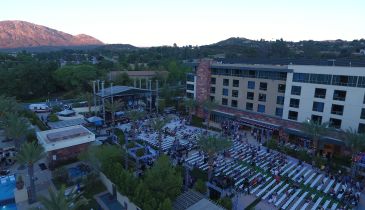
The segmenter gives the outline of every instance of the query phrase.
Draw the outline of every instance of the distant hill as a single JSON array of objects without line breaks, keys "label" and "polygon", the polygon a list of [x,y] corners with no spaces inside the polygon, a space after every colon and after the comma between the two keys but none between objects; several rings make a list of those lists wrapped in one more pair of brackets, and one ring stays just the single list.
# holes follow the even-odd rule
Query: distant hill
[{"label": "distant hill", "polygon": [[225,40],[217,42],[218,43],[211,44],[211,46],[234,46],[232,45],[240,46],[244,46],[253,42],[254,41],[245,38],[237,37],[232,37],[230,38],[229,38]]},{"label": "distant hill", "polygon": [[40,25],[35,24],[24,21],[13,20],[15,21],[0,21],[0,48],[30,48],[48,46],[74,46],[103,45],[103,43],[95,38],[85,34],[81,34],[74,36],[70,34]]}]

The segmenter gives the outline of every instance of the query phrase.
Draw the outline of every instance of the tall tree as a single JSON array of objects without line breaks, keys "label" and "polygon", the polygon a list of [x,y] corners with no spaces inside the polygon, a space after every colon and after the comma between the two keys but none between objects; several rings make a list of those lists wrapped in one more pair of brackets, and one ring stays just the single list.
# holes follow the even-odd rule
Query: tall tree
[{"label": "tall tree", "polygon": [[88,111],[90,115],[91,112],[91,108],[93,101],[93,94],[89,92],[85,92],[81,94],[80,94],[78,98],[81,100],[86,101],[88,106]]},{"label": "tall tree", "polygon": [[[126,115],[130,120],[131,122],[131,129],[130,129],[133,140],[136,140],[136,134],[135,129],[137,129],[137,121],[145,115],[145,113],[137,110],[131,110],[127,112]],[[125,169],[129,168],[128,167],[128,135],[125,134],[124,136],[125,142],[125,147],[127,151],[126,153],[125,164]]]},{"label": "tall tree", "polygon": [[190,124],[192,120],[192,115],[197,105],[197,103],[195,99],[187,98],[184,101],[184,105],[188,110],[189,118],[188,122],[189,121]]},{"label": "tall tree", "polygon": [[30,185],[30,203],[32,203],[36,201],[36,193],[34,179],[34,164],[45,156],[44,149],[41,145],[36,144],[35,142],[31,142],[31,143],[26,142],[21,146],[20,150],[17,154],[16,156],[16,160],[21,164],[23,164],[27,165],[28,169],[28,173]]},{"label": "tall tree", "polygon": [[311,120],[307,120],[309,121],[304,121],[302,124],[302,128],[305,133],[311,137],[313,141],[314,149],[316,150],[318,149],[320,137],[328,133],[328,123],[326,122],[321,124],[320,122]]},{"label": "tall tree", "polygon": [[157,132],[158,136],[157,138],[159,151],[158,152],[160,156],[162,152],[162,134],[163,129],[170,120],[169,117],[167,118],[154,118],[150,120],[150,124],[153,129]]},{"label": "tall tree", "polygon": [[[356,131],[352,129],[349,129],[345,131],[344,135],[345,145],[351,150],[351,154],[354,156],[355,156],[359,153],[358,152],[364,151],[365,147],[365,134],[360,134],[356,132]],[[352,172],[353,176],[356,176],[357,175],[358,167],[357,163],[353,161],[352,166]]]},{"label": "tall tree", "polygon": [[5,114],[10,113],[14,113],[14,114],[20,111],[21,108],[14,97],[7,97],[3,95],[0,95],[0,120],[2,120],[5,116]]},{"label": "tall tree", "polygon": [[[157,160],[152,168],[147,171],[145,176],[144,183],[148,189],[152,192],[154,198],[161,203],[166,199],[174,200],[180,194],[182,185],[182,178],[181,174],[177,171],[175,167],[173,167],[168,157],[162,154]],[[158,209],[158,204],[157,206],[153,209]]]},{"label": "tall tree", "polygon": [[114,138],[115,121],[115,114],[116,112],[121,110],[124,106],[124,102],[120,100],[117,100],[112,102],[108,100],[106,100],[105,103],[105,109],[109,112],[110,112],[112,120],[112,135]]},{"label": "tall tree", "polygon": [[212,101],[209,99],[205,100],[202,104],[203,110],[204,108],[205,115],[205,119],[207,127],[207,131],[209,129],[210,125],[210,117],[212,110],[216,109],[218,105],[218,104],[213,101]]},{"label": "tall tree", "polygon": [[232,145],[232,141],[222,137],[218,137],[210,135],[201,135],[198,140],[197,143],[198,147],[208,155],[208,180],[210,181],[212,177],[213,167],[214,158],[216,154],[217,153],[227,149],[231,147]]},{"label": "tall tree", "polygon": [[89,201],[83,197],[82,194],[78,193],[73,193],[70,195],[66,196],[65,193],[65,188],[63,185],[59,191],[55,191],[50,189],[47,191],[49,192],[47,197],[45,196],[41,196],[39,197],[39,201],[43,208],[38,208],[36,209],[47,210],[74,210],[79,209],[79,207],[86,205]]},{"label": "tall tree", "polygon": [[16,149],[19,150],[20,145],[23,141],[26,135],[30,133],[30,129],[29,124],[26,118],[24,118],[16,113],[7,113],[5,116],[5,121],[4,119],[3,125],[5,132],[6,137],[10,139],[14,140],[14,144]]}]

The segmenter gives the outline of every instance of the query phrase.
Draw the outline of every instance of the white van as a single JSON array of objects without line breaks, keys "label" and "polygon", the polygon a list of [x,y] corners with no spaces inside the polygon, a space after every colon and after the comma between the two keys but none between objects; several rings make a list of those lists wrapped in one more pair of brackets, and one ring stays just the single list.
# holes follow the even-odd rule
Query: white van
[{"label": "white van", "polygon": [[47,104],[30,104],[29,107],[30,110],[38,113],[46,112],[50,112],[51,110],[48,106]]}]

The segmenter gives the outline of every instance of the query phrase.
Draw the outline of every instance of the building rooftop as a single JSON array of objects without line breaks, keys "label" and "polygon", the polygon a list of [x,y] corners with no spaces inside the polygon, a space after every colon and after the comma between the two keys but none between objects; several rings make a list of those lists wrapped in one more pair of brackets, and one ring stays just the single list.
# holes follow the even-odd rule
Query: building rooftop
[{"label": "building rooftop", "polygon": [[143,94],[152,92],[152,91],[144,89],[127,86],[114,86],[111,88],[105,88],[104,91],[99,91],[99,92],[95,94],[100,97],[111,97],[111,95],[116,96],[116,95],[121,96],[126,95]]},{"label": "building rooftop", "polygon": [[75,125],[77,126],[73,126],[62,128],[50,130],[38,132],[37,133],[38,142],[44,147],[46,152],[65,148],[70,147],[77,145],[91,142],[95,140],[95,134],[94,134],[90,131],[84,127],[80,125]]}]

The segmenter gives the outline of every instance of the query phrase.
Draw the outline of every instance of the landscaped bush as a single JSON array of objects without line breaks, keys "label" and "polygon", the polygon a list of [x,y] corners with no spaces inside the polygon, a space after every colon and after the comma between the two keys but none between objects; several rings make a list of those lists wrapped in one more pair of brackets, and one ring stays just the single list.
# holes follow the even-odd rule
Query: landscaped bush
[{"label": "landscaped bush", "polygon": [[198,180],[199,179],[204,180],[202,181],[207,181],[207,172],[206,172],[202,170],[197,168],[193,168],[191,172],[191,176],[196,179]]},{"label": "landscaped bush", "polygon": [[198,179],[194,185],[194,190],[195,190],[203,194],[205,194],[207,192],[207,188],[205,182],[203,180],[199,179]]},{"label": "landscaped bush", "polygon": [[200,118],[195,115],[193,115],[192,118],[191,125],[198,127],[203,127],[204,125],[203,126],[204,119],[202,118]]},{"label": "landscaped bush", "polygon": [[145,155],[144,148],[142,148],[137,150],[136,151],[136,155],[137,157],[141,157]]},{"label": "landscaped bush", "polygon": [[59,121],[59,119],[57,115],[53,113],[51,113],[48,117],[48,121],[51,122],[55,122]]},{"label": "landscaped bush", "polygon": [[119,129],[115,129],[115,134],[118,138],[119,142],[120,145],[124,145],[125,143],[125,136],[123,131]]},{"label": "landscaped bush", "polygon": [[225,197],[220,199],[217,201],[217,203],[227,209],[232,209],[233,205],[232,203],[232,199],[229,197]]},{"label": "landscaped bush", "polygon": [[128,142],[127,148],[129,149],[132,148],[136,147],[136,146],[135,142]]},{"label": "landscaped bush", "polygon": [[25,117],[27,117],[32,124],[37,126],[40,130],[45,131],[43,130],[48,130],[47,126],[41,121],[35,113],[29,110],[23,112]]}]

